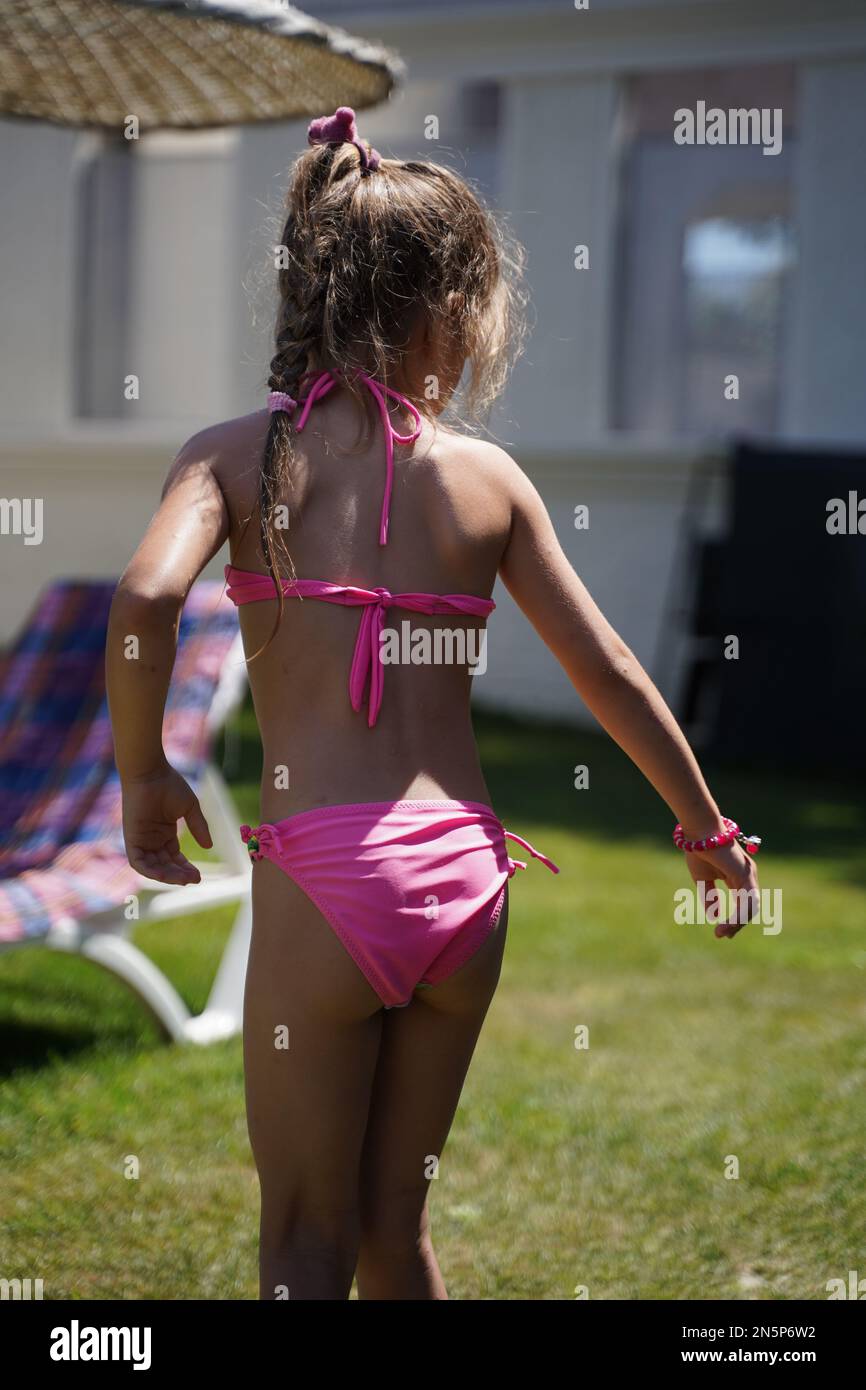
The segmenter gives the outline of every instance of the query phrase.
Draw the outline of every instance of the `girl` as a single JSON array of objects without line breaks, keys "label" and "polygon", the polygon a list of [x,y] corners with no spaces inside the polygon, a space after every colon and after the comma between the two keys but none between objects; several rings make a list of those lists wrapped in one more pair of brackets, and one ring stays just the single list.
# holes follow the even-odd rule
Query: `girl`
[{"label": "girl", "polygon": [[[486,405],[501,389],[517,338],[520,258],[462,179],[432,162],[384,160],[358,136],[351,108],[310,126],[310,148],[296,161],[289,191],[268,409],[206,429],[187,442],[170,471],[159,508],[117,589],[107,642],[107,673],[129,861],[141,874],[169,884],[193,883],[200,876],[178,848],[179,819],[202,847],[212,843],[198,800],[161,750],[161,726],[180,612],[193,581],[227,540],[229,595],[237,601],[263,749],[262,826],[240,829],[253,858],[253,933],[246,985],[244,1049],[248,1125],[261,1187],[261,1298],[345,1299],[355,1276],[363,1299],[441,1299],[447,1296],[430,1237],[426,1202],[432,1160],[442,1154],[471,1057],[498,979],[508,916],[507,884],[521,861],[511,859],[480,768],[469,713],[471,678],[465,662],[383,664],[379,638],[410,618],[413,632],[473,641],[483,633],[497,574],[563,666],[581,697],[672,808],[692,877],[714,907],[715,879],[747,894],[743,912],[716,926],[716,936],[733,936],[751,912],[757,878],[739,829],[722,818],[684,737],[651,681],[605,619],[568,563],[537,490],[503,449],[445,427],[440,416],[467,368],[470,405]],[[145,660],[125,661],[123,638],[137,632]],[[274,1044],[281,1026],[289,1032],[289,1048]]]}]

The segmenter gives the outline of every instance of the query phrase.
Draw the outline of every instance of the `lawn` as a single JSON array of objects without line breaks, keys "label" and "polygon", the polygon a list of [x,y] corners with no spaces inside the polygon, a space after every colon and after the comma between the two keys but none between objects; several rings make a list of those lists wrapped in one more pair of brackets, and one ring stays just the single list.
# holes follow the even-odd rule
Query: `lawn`
[{"label": "lawn", "polygon": [[[476,722],[493,799],[504,822],[560,864],[559,878],[535,862],[514,880],[506,962],[431,1198],[434,1237],[452,1297],[467,1299],[572,1299],[580,1286],[594,1299],[825,1299],[827,1280],[866,1270],[864,944],[866,808],[858,787],[730,769],[709,775],[722,807],[764,837],[763,884],[782,890],[783,930],[774,936],[749,927],[733,941],[716,941],[710,928],[675,924],[672,895],[684,882],[667,811],[615,746],[595,735],[484,716]],[[0,956],[2,1224],[0,1276],[43,1278],[46,1298],[255,1299],[257,1186],[245,1131],[240,1040],[201,1049],[167,1047],[133,998],[91,965],[35,948]],[[232,915],[228,908],[182,922],[141,927],[135,939],[166,970],[192,1008],[202,1008]],[[256,819],[256,738],[248,708],[231,731],[223,755],[242,819]],[[576,763],[589,766],[589,790],[572,789]],[[588,1048],[574,1046],[579,1028],[588,1029]],[[139,1162],[138,1178],[125,1176],[131,1156]]]}]

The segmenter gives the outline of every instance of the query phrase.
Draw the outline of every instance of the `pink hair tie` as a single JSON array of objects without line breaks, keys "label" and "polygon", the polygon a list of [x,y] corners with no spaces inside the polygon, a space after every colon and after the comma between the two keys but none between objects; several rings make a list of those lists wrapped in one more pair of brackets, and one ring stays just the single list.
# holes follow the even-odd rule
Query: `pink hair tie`
[{"label": "pink hair tie", "polygon": [[269,413],[284,412],[291,414],[297,405],[297,401],[287,393],[276,391],[271,391],[268,395],[268,405]]},{"label": "pink hair tie", "polygon": [[358,135],[354,109],[342,105],[335,112],[333,116],[316,118],[310,124],[308,130],[308,141],[309,145],[353,143],[359,151],[362,169],[371,172],[379,167],[382,157],[368,142],[366,147]]}]

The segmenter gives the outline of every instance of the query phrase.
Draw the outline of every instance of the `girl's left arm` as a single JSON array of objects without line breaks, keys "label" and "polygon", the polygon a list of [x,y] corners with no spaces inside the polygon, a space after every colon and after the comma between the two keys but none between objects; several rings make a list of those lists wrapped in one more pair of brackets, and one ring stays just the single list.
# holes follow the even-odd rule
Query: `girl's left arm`
[{"label": "girl's left arm", "polygon": [[209,430],[192,438],[177,456],[164,486],[160,505],[117,587],[110,612],[106,645],[106,681],[116,760],[122,786],[124,839],[130,864],[145,876],[176,885],[198,882],[201,875],[179,850],[178,821],[183,818],[199,845],[211,847],[210,833],[195,794],[183,778],[169,765],[162,747],[163,716],[175,656],[180,617],[187,594],[200,572],[226,541],[230,530],[229,509],[213,468],[212,451],[208,447]]}]

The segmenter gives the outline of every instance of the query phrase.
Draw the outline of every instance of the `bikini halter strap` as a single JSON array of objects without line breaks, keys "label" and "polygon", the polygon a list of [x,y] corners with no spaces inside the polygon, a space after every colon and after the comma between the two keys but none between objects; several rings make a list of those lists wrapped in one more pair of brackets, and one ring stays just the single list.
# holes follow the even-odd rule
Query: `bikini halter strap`
[{"label": "bikini halter strap", "polygon": [[[419,411],[407,397],[361,372],[355,374],[370,391],[376,400],[385,436],[386,458],[386,477],[379,531],[379,545],[387,545],[394,471],[394,443],[407,444],[415,443],[421,433],[422,423]],[[298,432],[303,430],[313,405],[327,394],[337,383],[337,376],[330,371],[326,370],[316,376],[302,400],[292,403],[302,407],[300,416],[295,427]],[[410,433],[404,436],[396,431],[392,424],[388,406],[388,397],[401,403],[414,419],[416,428]]]}]

